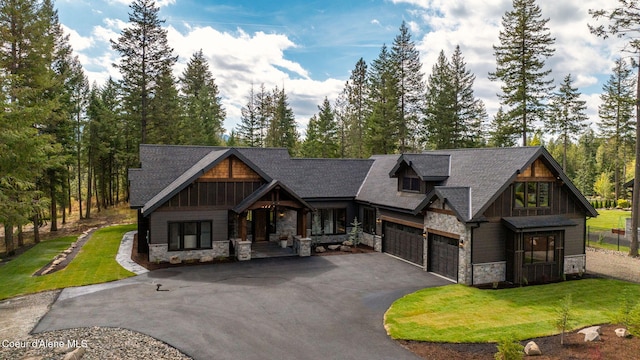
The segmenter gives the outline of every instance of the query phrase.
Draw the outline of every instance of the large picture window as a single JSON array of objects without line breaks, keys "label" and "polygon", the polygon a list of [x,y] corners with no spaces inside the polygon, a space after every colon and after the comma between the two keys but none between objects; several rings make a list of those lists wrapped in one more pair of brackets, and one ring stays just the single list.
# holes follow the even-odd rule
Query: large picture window
[{"label": "large picture window", "polygon": [[212,248],[212,221],[190,221],[188,222],[173,222],[169,223],[169,251],[200,249],[208,249]]},{"label": "large picture window", "polygon": [[555,256],[555,249],[557,234],[553,233],[533,233],[533,234],[524,234],[524,264],[542,263],[546,263],[555,261],[554,254]]},{"label": "large picture window", "polygon": [[337,208],[335,209],[319,209],[313,213],[312,220],[312,235],[323,235],[346,234],[346,209],[342,208]]},{"label": "large picture window", "polygon": [[550,206],[550,182],[516,182],[514,185],[514,206],[517,208],[542,208]]}]

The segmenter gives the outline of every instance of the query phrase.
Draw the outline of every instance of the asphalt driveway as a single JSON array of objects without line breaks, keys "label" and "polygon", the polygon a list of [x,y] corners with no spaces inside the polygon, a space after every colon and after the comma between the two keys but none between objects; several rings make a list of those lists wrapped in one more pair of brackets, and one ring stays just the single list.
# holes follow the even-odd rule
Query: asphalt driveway
[{"label": "asphalt driveway", "polygon": [[[421,288],[445,285],[449,282],[384,254],[361,254],[300,258],[260,259],[242,263],[216,264],[158,270],[117,282],[86,287],[65,289],[34,330],[35,333],[68,328],[100,326],[125,328],[143,333],[164,341],[196,359],[414,359],[418,358],[388,338],[383,327],[383,315],[390,304],[399,297]],[[156,291],[157,284],[162,284],[160,291]]]}]

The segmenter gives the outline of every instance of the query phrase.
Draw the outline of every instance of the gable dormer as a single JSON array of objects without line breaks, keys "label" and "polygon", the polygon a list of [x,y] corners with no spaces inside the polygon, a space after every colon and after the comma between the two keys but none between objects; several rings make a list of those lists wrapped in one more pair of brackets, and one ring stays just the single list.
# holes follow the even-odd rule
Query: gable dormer
[{"label": "gable dormer", "polygon": [[449,178],[451,166],[450,161],[450,155],[446,154],[402,154],[399,158],[396,164],[389,174],[390,177],[398,179],[397,191],[420,193],[427,193],[436,186],[441,184]]}]

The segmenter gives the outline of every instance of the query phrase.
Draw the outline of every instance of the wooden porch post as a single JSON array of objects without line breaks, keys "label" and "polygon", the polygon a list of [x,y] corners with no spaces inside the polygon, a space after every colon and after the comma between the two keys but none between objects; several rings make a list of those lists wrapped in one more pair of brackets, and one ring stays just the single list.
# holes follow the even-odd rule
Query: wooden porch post
[{"label": "wooden porch post", "polygon": [[306,238],[307,217],[308,211],[307,209],[306,209],[302,209],[301,229],[299,230],[300,234],[299,234],[302,238]]},{"label": "wooden porch post", "polygon": [[243,241],[247,241],[247,212],[244,212],[240,214],[240,236],[242,240]]}]

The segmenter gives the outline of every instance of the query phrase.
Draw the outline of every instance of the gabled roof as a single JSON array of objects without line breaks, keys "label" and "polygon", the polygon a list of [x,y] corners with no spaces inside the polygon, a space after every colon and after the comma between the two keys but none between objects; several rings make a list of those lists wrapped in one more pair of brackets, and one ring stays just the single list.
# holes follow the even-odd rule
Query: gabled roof
[{"label": "gabled roof", "polygon": [[[435,198],[438,198],[448,205],[454,212],[457,218],[462,222],[469,222],[472,218],[472,195],[471,197],[472,189],[469,187],[456,187],[436,186],[433,191],[426,196],[425,201],[431,201]],[[418,211],[414,212],[417,214]]]},{"label": "gabled roof", "polygon": [[153,211],[203,175],[209,170],[213,168],[221,162],[231,156],[235,156],[263,178],[267,182],[271,181],[271,178],[236,149],[232,148],[220,149],[213,150],[203,157],[196,163],[180,175],[144,204],[142,209],[142,213],[148,213]]},{"label": "gabled roof", "polygon": [[407,166],[413,169],[420,178],[424,181],[441,181],[445,180],[449,177],[451,164],[450,162],[451,156],[446,154],[433,154],[425,153],[423,154],[404,154],[399,157],[395,166],[389,173],[389,177],[397,177],[399,171],[403,166]]},{"label": "gabled roof", "polygon": [[272,180],[272,181],[263,185],[259,188],[252,194],[241,202],[235,207],[234,206],[233,211],[239,214],[243,213],[264,196],[277,187],[279,187],[297,201],[303,206],[313,211],[314,208],[292,191],[278,180]]}]

